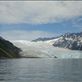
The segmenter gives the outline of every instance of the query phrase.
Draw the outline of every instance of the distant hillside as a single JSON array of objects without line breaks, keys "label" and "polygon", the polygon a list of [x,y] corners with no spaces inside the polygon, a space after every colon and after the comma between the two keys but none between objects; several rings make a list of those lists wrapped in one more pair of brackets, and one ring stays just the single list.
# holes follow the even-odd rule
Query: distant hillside
[{"label": "distant hillside", "polygon": [[51,40],[57,38],[55,37],[48,38],[44,37],[46,38],[38,38],[34,40],[31,41],[35,42],[42,41],[46,41]]},{"label": "distant hillside", "polygon": [[20,56],[20,54],[19,54],[21,50],[22,49],[18,48],[15,46],[10,42],[6,40],[1,37],[0,38],[0,58],[19,58]]},{"label": "distant hillside", "polygon": [[82,50],[82,32],[78,33],[67,33],[58,37],[48,38],[40,38],[32,41],[37,41],[35,42],[40,41],[46,41],[50,43],[51,42],[54,47],[58,47],[67,48],[73,50]]}]

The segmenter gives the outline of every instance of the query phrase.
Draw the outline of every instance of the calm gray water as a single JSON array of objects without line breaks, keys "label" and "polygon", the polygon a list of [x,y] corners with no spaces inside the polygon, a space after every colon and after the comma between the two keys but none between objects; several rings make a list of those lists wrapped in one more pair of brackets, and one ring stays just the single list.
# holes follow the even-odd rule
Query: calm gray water
[{"label": "calm gray water", "polygon": [[20,59],[0,59],[0,82],[82,82],[82,60],[80,59],[49,59],[45,58],[43,59],[37,58],[25,59],[27,58],[24,58]]}]

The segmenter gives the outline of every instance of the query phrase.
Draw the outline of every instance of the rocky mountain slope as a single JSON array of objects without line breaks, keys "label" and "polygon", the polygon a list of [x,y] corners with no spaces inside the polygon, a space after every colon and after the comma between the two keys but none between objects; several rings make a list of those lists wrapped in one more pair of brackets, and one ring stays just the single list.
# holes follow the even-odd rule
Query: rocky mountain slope
[{"label": "rocky mountain slope", "polygon": [[75,50],[82,50],[82,32],[80,33],[67,33],[64,35],[60,36],[58,40],[54,42],[53,46],[57,47],[61,47],[70,49]]},{"label": "rocky mountain slope", "polygon": [[42,38],[34,40],[35,41],[45,41],[52,44],[54,47],[58,47],[67,48],[73,50],[82,50],[82,32],[78,33],[67,33],[58,37],[54,37],[50,39],[51,38],[47,39],[49,38],[45,39],[47,38],[43,38],[41,39]]},{"label": "rocky mountain slope", "polygon": [[20,54],[19,54],[21,50],[21,49],[15,46],[10,42],[6,40],[1,37],[0,38],[0,58],[19,58],[20,56]]}]

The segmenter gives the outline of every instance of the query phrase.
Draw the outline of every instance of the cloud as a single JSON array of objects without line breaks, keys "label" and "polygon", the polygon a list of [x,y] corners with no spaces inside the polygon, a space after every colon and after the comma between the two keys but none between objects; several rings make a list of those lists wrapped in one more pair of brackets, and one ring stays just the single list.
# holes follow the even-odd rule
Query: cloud
[{"label": "cloud", "polygon": [[0,4],[0,22],[1,24],[4,23],[2,24],[6,23],[11,24],[22,23],[37,24],[45,24],[50,23],[59,22],[63,20],[67,20],[80,16],[82,16],[82,1],[1,1]]},{"label": "cloud", "polygon": [[9,40],[31,40],[35,39],[39,37],[51,37],[56,35],[58,34],[48,32],[40,31],[29,31],[15,30],[10,30],[12,31],[8,31],[0,32],[0,36],[1,36],[6,39]]}]

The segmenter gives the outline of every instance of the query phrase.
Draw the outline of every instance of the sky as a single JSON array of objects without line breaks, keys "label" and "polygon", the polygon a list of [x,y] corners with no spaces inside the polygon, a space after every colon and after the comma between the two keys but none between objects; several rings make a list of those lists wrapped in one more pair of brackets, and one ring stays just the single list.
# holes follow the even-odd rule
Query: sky
[{"label": "sky", "polygon": [[81,32],[82,30],[82,1],[0,1],[0,36],[4,37],[5,39],[12,40],[31,40],[35,39],[39,37],[53,37],[58,36],[62,34],[70,32],[70,33],[75,32]]}]

